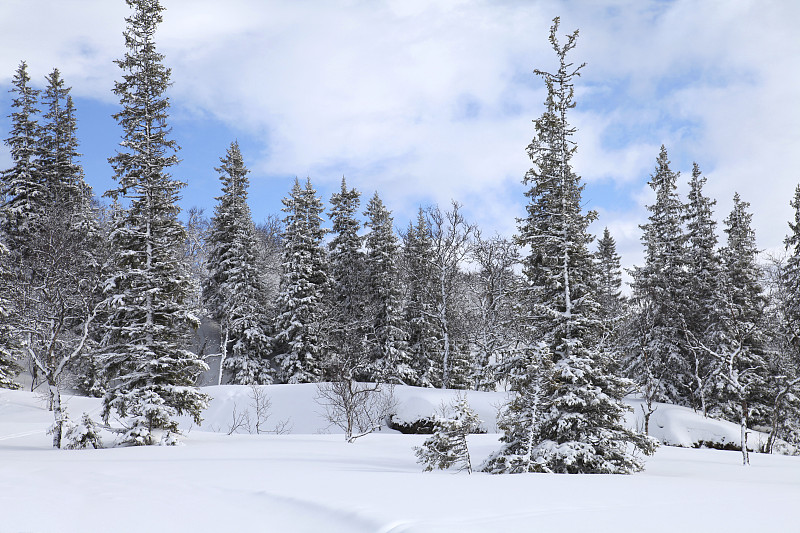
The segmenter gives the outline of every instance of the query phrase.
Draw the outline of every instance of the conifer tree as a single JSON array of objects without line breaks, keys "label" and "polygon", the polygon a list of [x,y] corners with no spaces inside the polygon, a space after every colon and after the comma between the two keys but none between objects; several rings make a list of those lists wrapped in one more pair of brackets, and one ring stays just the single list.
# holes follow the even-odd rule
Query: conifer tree
[{"label": "conifer tree", "polygon": [[790,333],[789,343],[800,351],[800,185],[797,185],[791,206],[795,211],[794,222],[789,222],[790,233],[783,242],[789,254],[783,274],[783,281],[786,298],[784,315],[788,326],[786,330]]},{"label": "conifer tree", "polygon": [[754,232],[751,226],[752,215],[747,210],[750,204],[742,201],[736,192],[733,208],[725,223],[728,244],[721,251],[723,276],[719,284],[719,294],[715,301],[720,308],[716,311],[719,321],[713,350],[706,350],[714,355],[722,377],[723,390],[720,399],[727,402],[726,413],[741,421],[744,443],[746,430],[755,407],[757,420],[762,424],[768,423],[771,408],[766,387],[769,380],[765,349],[765,331],[764,316],[766,301],[761,283],[762,272],[757,260],[758,254]]},{"label": "conifer tree", "polygon": [[[646,453],[653,451],[650,440],[629,430],[624,423],[625,406],[621,400],[631,383],[610,373],[615,354],[600,348],[599,341],[602,326],[596,299],[596,271],[588,245],[592,239],[586,230],[596,214],[581,212],[582,185],[570,162],[575,152],[574,129],[567,121],[567,111],[575,106],[573,81],[583,66],[575,68],[565,57],[575,47],[578,31],[571,34],[563,46],[559,45],[556,35],[560,21],[556,17],[550,31],[550,42],[559,60],[559,70],[554,74],[536,70],[547,86],[546,111],[536,122],[536,135],[527,149],[533,165],[522,182],[529,186],[526,217],[520,220],[518,243],[530,250],[523,266],[530,288],[526,303],[541,341],[539,357],[552,359],[552,365],[542,379],[520,379],[524,385],[538,381],[542,383],[541,414],[530,413],[529,407],[511,411],[506,427],[515,428],[504,435],[504,446],[487,461],[483,469],[493,472],[516,472],[529,470],[562,473],[628,473],[642,470],[642,461],[634,452],[635,447]],[[529,445],[523,454],[519,448],[520,435],[527,433]],[[537,369],[519,369],[520,374],[542,371]],[[524,399],[529,391],[521,390],[516,393]],[[520,455],[529,457],[527,461],[518,461]]]},{"label": "conifer tree", "polygon": [[647,316],[647,327],[642,329],[638,344],[626,363],[632,378],[643,388],[648,390],[655,401],[667,401],[680,404],[687,404],[692,395],[693,371],[687,345],[684,324],[687,278],[686,280],[685,249],[686,238],[682,226],[684,208],[676,192],[677,174],[670,169],[666,148],[662,146],[657,161],[656,168],[649,184],[656,194],[656,202],[648,208],[650,214],[648,223],[640,227],[643,231],[642,241],[645,247],[645,265],[633,268],[633,297],[643,315]]},{"label": "conifer tree", "polygon": [[247,201],[248,170],[245,166],[238,143],[233,141],[228,149],[225,158],[220,158],[221,166],[216,168],[223,186],[212,220],[208,240],[207,270],[209,274],[203,288],[203,297],[205,305],[214,320],[219,321],[221,332],[221,366],[218,384],[222,384],[223,370],[231,372],[231,383],[247,385],[271,383],[272,379],[267,359],[270,341],[267,333],[265,297],[268,293],[264,278],[259,270],[258,239]]},{"label": "conifer tree", "polygon": [[13,380],[22,369],[18,362],[20,351],[18,340],[14,334],[15,330],[13,302],[11,296],[13,277],[11,273],[9,259],[10,253],[4,244],[0,241],[0,388],[13,389],[19,389],[20,385]]},{"label": "conifer tree", "polygon": [[403,236],[403,275],[405,282],[406,292],[404,313],[408,339],[409,351],[413,369],[419,382],[408,385],[435,386],[441,375],[441,364],[440,339],[433,323],[434,303],[431,298],[434,288],[434,281],[431,269],[432,240],[429,223],[423,209],[419,208],[416,226],[412,222]]},{"label": "conifer tree", "polygon": [[[692,339],[702,342],[710,343],[720,325],[720,319],[715,301],[719,289],[718,285],[722,274],[719,255],[717,249],[716,223],[713,217],[712,208],[716,202],[703,194],[703,187],[707,180],[701,173],[698,165],[694,162],[685,214],[687,244],[685,260],[687,286],[683,300],[685,328]],[[691,358],[689,362],[694,382],[693,393],[693,405],[707,413],[707,396],[712,385],[715,363],[704,354],[693,347],[690,342]]]},{"label": "conifer tree", "polygon": [[116,62],[123,72],[121,81],[116,82],[114,92],[119,97],[122,108],[114,117],[123,129],[121,148],[110,160],[118,186],[106,193],[118,207],[111,236],[114,253],[111,274],[104,284],[110,310],[104,328],[102,359],[108,388],[104,400],[104,419],[109,420],[113,408],[124,425],[123,440],[137,445],[158,443],[173,444],[177,427],[176,414],[189,414],[198,424],[208,398],[194,386],[198,375],[209,367],[189,349],[191,331],[199,324],[190,307],[194,286],[182,254],[186,233],[178,218],[179,210],[176,204],[180,190],[185,184],[172,178],[168,170],[177,163],[176,142],[169,138],[168,114],[169,100],[165,94],[169,85],[170,70],[163,65],[163,55],[156,50],[154,36],[164,10],[157,0],[126,0],[134,13],[126,18],[127,28],[124,33],[127,51],[123,59]]},{"label": "conifer tree", "polygon": [[[93,339],[92,325],[97,313],[97,284],[100,265],[97,250],[101,247],[95,211],[92,206],[91,190],[84,181],[82,170],[78,162],[76,127],[73,103],[56,68],[46,79],[47,83],[41,102],[45,111],[41,123],[36,125],[34,138],[29,140],[33,146],[33,172],[27,174],[34,178],[27,190],[37,190],[36,194],[23,203],[28,208],[17,211],[17,227],[11,230],[17,241],[12,277],[6,288],[12,299],[17,317],[15,331],[29,363],[34,384],[43,381],[49,394],[48,408],[54,413],[53,445],[60,448],[65,415],[61,402],[60,390],[67,375],[71,372],[83,373],[94,365],[86,361],[85,350]],[[26,189],[18,180],[18,190]]]},{"label": "conifer tree", "polygon": [[367,218],[365,225],[368,229],[365,239],[366,302],[367,316],[367,350],[373,373],[369,380],[403,384],[417,384],[419,380],[408,352],[407,336],[402,319],[402,290],[400,284],[398,264],[399,245],[393,229],[393,221],[391,215],[376,192],[368,204],[364,214]]},{"label": "conifer tree", "polygon": [[283,269],[273,341],[273,350],[281,381],[288,383],[304,383],[320,381],[326,363],[323,359],[325,338],[322,330],[325,319],[323,305],[330,285],[322,242],[326,231],[321,227],[322,203],[308,179],[303,189],[296,179],[289,196],[283,200],[285,212],[283,242]]},{"label": "conifer tree", "polygon": [[615,241],[606,226],[602,238],[598,240],[598,248],[595,255],[598,267],[597,300],[600,307],[600,316],[605,321],[614,320],[621,315],[623,306],[621,269],[620,262],[621,258],[617,253]]},{"label": "conifer tree", "polygon": [[27,65],[23,60],[18,67],[12,80],[12,94],[13,94],[10,137],[4,140],[10,151],[13,167],[2,172],[2,195],[4,199],[0,213],[0,227],[5,235],[6,244],[13,255],[15,263],[29,256],[30,237],[39,230],[34,226],[44,213],[45,207],[44,186],[38,162],[40,128],[37,121],[39,90],[33,88],[27,70]]},{"label": "conifer tree", "polygon": [[453,412],[451,416],[444,415],[436,417],[434,424],[435,429],[433,435],[424,441],[422,446],[414,448],[419,462],[424,465],[424,471],[431,471],[435,469],[448,469],[454,466],[460,471],[466,470],[470,475],[472,471],[472,465],[467,440],[469,434],[480,432],[480,419],[469,405],[466,396],[462,393],[451,405]]},{"label": "conifer tree", "polygon": [[340,191],[332,195],[330,215],[332,226],[331,232],[333,236],[328,245],[328,259],[330,282],[327,335],[331,352],[329,356],[331,365],[327,370],[331,374],[330,378],[338,378],[343,371],[357,379],[370,381],[374,373],[368,362],[364,345],[365,327],[365,301],[364,286],[366,282],[364,256],[361,250],[362,240],[358,234],[361,225],[356,216],[360,203],[360,193],[355,189],[349,189],[343,176]]}]

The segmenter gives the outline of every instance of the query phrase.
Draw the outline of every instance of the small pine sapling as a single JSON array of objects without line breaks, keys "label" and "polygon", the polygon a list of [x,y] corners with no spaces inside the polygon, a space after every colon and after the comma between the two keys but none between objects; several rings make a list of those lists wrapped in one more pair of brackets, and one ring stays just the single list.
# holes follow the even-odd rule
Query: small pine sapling
[{"label": "small pine sapling", "polygon": [[83,413],[80,424],[69,424],[65,433],[65,437],[66,443],[65,448],[70,450],[79,449],[85,449],[90,447],[98,449],[103,447],[102,441],[100,437],[100,429],[87,413]]},{"label": "small pine sapling", "polygon": [[453,412],[452,416],[446,416],[446,411],[435,419],[435,432],[430,438],[426,439],[421,447],[415,447],[415,453],[418,458],[418,462],[424,465],[424,471],[431,471],[435,469],[445,470],[455,466],[459,472],[465,470],[471,475],[472,468],[467,439],[467,434],[479,432],[481,421],[475,412],[470,408],[465,395],[459,395],[451,405]]}]

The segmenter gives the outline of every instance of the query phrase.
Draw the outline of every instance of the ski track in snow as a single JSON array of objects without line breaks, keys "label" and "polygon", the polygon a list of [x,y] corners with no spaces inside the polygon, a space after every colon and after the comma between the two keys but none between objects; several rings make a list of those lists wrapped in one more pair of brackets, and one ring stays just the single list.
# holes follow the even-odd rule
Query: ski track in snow
[{"label": "ski track in snow", "polygon": [[40,434],[42,429],[32,430],[33,431],[22,432],[0,436],[0,441],[8,440],[13,439]]}]

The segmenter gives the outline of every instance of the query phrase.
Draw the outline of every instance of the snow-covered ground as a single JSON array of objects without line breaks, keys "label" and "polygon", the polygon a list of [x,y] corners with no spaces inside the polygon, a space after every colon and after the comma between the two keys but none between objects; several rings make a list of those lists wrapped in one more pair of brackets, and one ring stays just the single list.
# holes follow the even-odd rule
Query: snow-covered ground
[{"label": "snow-covered ground", "polygon": [[[205,388],[214,398],[201,428],[185,425],[184,446],[68,451],[53,450],[46,429],[53,421],[37,394],[0,390],[0,532],[256,531],[275,532],[468,532],[739,531],[798,531],[800,525],[800,457],[752,454],[750,467],[742,467],[740,452],[662,446],[647,462],[646,472],[629,476],[591,475],[493,475],[444,472],[422,473],[411,448],[423,442],[423,435],[403,435],[386,429],[350,444],[321,417],[322,408],[314,402],[314,385],[265,386],[272,404],[268,427],[288,418],[292,434],[227,434],[234,404],[239,412],[250,404],[250,388],[229,386]],[[698,440],[736,440],[739,428],[732,424],[707,420],[686,409],[661,404],[651,420],[651,432],[664,441],[687,445]],[[452,397],[453,392],[397,387],[398,411],[405,418],[421,417]],[[469,399],[490,432],[495,431],[494,410],[504,399],[503,393],[469,393]],[[476,465],[498,446],[496,433],[470,436],[470,444]],[[79,419],[82,411],[99,411],[98,400],[71,397],[68,408],[73,419]]]}]

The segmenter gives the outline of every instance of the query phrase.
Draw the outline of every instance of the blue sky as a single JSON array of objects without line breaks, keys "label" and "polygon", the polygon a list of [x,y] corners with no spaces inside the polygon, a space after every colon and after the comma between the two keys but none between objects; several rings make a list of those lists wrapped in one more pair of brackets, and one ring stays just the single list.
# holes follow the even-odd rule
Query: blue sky
[{"label": "blue sky", "polygon": [[[587,64],[578,83],[572,123],[578,127],[575,169],[586,181],[585,205],[601,213],[593,231],[609,225],[626,267],[641,261],[640,230],[652,198],[647,183],[661,144],[666,144],[674,168],[688,178],[694,160],[708,177],[707,193],[717,198],[716,216],[720,222],[726,217],[735,191],[752,204],[758,242],[766,250],[779,250],[792,213],[788,203],[800,176],[800,67],[800,3],[782,0],[689,1],[619,0],[599,1],[393,0],[322,2],[262,0],[161,0],[167,9],[156,41],[173,73],[171,122],[182,160],[173,175],[187,182],[182,206],[198,205],[211,214],[220,185],[213,169],[231,141],[237,138],[251,172],[251,205],[256,222],[277,211],[295,176],[310,177],[326,201],[344,176],[368,198],[377,189],[402,227],[420,204],[462,202],[469,217],[488,233],[512,234],[525,205],[520,180],[530,164],[524,151],[534,132],[531,121],[541,114],[545,88],[531,71],[553,69],[556,60],[546,38],[553,16],[562,17],[561,35],[580,28],[580,37],[570,59]],[[0,5],[0,136],[8,136],[9,82],[20,60],[26,60],[35,83],[58,66],[76,99],[85,173],[98,194],[111,186],[108,162],[121,132],[110,116],[118,107],[111,90],[120,70],[112,62],[124,53],[122,34],[127,7],[122,0],[4,0]],[[11,165],[6,146],[0,147],[0,168]]]}]

